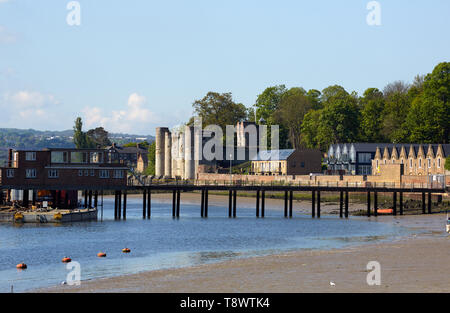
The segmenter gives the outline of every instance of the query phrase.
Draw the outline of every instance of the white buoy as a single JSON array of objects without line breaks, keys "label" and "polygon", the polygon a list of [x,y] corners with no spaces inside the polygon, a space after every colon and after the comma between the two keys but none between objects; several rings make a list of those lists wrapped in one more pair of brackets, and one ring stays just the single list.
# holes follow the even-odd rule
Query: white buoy
[{"label": "white buoy", "polygon": [[336,284],[334,282],[330,281],[330,286],[336,286]]}]

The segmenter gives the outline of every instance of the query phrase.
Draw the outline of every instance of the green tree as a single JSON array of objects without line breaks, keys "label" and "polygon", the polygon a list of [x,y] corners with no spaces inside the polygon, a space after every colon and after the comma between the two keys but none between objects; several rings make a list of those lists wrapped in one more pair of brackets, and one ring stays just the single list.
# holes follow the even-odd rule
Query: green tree
[{"label": "green tree", "polygon": [[383,93],[385,98],[385,103],[383,113],[383,123],[381,131],[381,135],[390,142],[397,143],[408,141],[409,135],[408,129],[404,125],[408,112],[411,106],[411,99],[408,95],[409,85],[405,84],[402,82],[397,81],[386,86]]},{"label": "green tree", "polygon": [[110,141],[108,132],[102,127],[97,127],[97,128],[89,130],[86,134],[90,141],[98,148],[103,148],[111,145],[111,141]]},{"label": "green tree", "polygon": [[295,87],[285,91],[275,115],[278,122],[289,130],[289,138],[292,148],[297,149],[301,147],[301,129],[303,118],[313,107],[303,88]]},{"label": "green tree", "polygon": [[239,121],[247,118],[247,109],[243,104],[234,102],[231,93],[223,93],[209,92],[206,96],[200,100],[196,100],[193,104],[194,111],[202,120],[203,126],[212,125],[219,125],[225,131],[226,125],[235,125]]},{"label": "green tree", "polygon": [[363,97],[360,99],[361,103],[361,119],[360,130],[361,140],[365,142],[381,142],[385,141],[385,137],[381,133],[383,122],[384,98],[382,92],[375,88],[368,88],[364,93]]},{"label": "green tree", "polygon": [[445,169],[448,171],[450,171],[450,157],[449,155],[446,159],[445,164]]},{"label": "green tree", "polygon": [[270,126],[275,123],[275,118],[274,114],[279,108],[280,103],[283,96],[287,90],[285,85],[276,85],[278,86],[267,87],[262,93],[258,95],[255,105],[256,109],[256,117],[258,121],[262,118],[265,120],[267,125]]},{"label": "green tree", "polygon": [[73,140],[76,148],[79,149],[93,148],[96,146],[95,145],[90,139],[87,135],[87,134],[82,131],[82,127],[83,125],[81,117],[77,117],[75,121],[74,130]]},{"label": "green tree", "polygon": [[148,150],[148,156],[147,154],[148,160],[148,167],[145,169],[144,174],[145,175],[154,176],[155,174],[155,156],[156,142],[154,141],[149,145]]}]

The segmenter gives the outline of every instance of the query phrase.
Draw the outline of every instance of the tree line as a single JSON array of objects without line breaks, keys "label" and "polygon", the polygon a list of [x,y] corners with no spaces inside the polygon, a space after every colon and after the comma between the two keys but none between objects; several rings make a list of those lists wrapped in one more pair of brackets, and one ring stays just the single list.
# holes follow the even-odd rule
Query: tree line
[{"label": "tree line", "polygon": [[[210,92],[203,98],[193,103],[194,114],[201,117],[204,125],[214,124],[222,126],[233,125],[242,120],[262,122],[269,126],[276,124],[280,126],[280,148],[318,148],[324,151],[333,143],[356,142],[425,143],[449,143],[450,107],[450,62],[439,63],[428,75],[417,75],[411,84],[399,81],[388,84],[383,90],[368,87],[361,97],[355,92],[348,92],[344,87],[337,85],[329,86],[321,91],[313,89],[307,91],[300,86],[287,89],[285,85],[270,86],[258,95],[255,104],[248,109],[241,103],[234,102],[231,93],[222,93]],[[188,123],[193,123],[193,117]]]}]

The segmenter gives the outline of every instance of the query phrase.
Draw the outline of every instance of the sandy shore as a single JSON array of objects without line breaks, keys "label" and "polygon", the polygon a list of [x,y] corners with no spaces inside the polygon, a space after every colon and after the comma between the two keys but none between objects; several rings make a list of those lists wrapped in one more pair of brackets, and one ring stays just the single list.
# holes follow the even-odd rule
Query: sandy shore
[{"label": "sandy shore", "polygon": [[[410,228],[418,232],[407,238],[402,238],[396,242],[368,244],[342,249],[319,251],[315,250],[291,252],[285,254],[234,260],[218,263],[185,268],[152,271],[136,274],[81,282],[79,287],[57,286],[52,288],[36,290],[38,292],[149,292],[162,293],[169,292],[196,293],[219,292],[271,292],[282,293],[305,292],[450,292],[450,238],[444,232],[445,215],[440,214],[435,215],[407,216],[399,218],[387,217],[377,217],[380,221]],[[365,280],[369,272],[366,268],[369,261],[378,261],[381,266],[381,286],[369,286]],[[274,202],[275,208],[282,209],[282,200],[269,200]],[[239,199],[242,206],[247,202],[253,204],[253,199]],[[211,201],[221,201],[221,196],[213,196]],[[195,203],[196,195],[184,196],[186,202],[190,196]],[[169,201],[167,195],[154,196]],[[335,286],[330,286],[330,281],[334,282]],[[426,233],[419,233],[426,229]]]}]

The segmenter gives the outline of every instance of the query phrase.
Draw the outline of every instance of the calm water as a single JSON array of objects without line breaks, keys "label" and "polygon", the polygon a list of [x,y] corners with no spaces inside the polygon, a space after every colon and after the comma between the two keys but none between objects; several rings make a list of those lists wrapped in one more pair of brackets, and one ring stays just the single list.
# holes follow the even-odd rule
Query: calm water
[{"label": "calm water", "polygon": [[[236,258],[277,253],[297,249],[326,249],[375,240],[388,240],[407,234],[406,230],[394,225],[371,221],[366,218],[352,218],[348,220],[342,220],[334,216],[325,216],[321,219],[311,219],[309,215],[295,215],[293,219],[282,219],[282,212],[266,208],[266,219],[255,219],[255,210],[249,205],[238,205],[238,219],[228,219],[227,198],[222,207],[209,205],[209,219],[200,219],[199,205],[181,203],[181,217],[177,220],[172,219],[171,214],[172,207],[170,203],[162,203],[152,202],[152,220],[143,220],[141,199],[128,199],[127,221],[113,221],[113,200],[105,198],[104,221],[56,225],[24,225],[0,224],[0,292],[9,292],[12,284],[15,292],[60,284],[66,277],[69,272],[61,261],[64,256],[70,257],[81,264],[81,274],[82,280],[126,274],[158,269],[190,266]],[[29,267],[24,271],[16,270],[15,265],[24,261]],[[101,251],[107,253],[107,258],[99,258],[95,255]],[[121,249],[127,247],[133,251],[129,254],[122,254]]]}]

